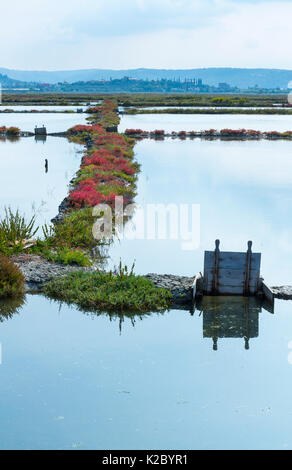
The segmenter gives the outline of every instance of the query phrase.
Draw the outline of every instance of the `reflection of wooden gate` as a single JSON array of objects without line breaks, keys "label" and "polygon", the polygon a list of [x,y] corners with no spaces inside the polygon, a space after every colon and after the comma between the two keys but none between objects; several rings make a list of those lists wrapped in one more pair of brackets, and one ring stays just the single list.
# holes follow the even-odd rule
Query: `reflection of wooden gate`
[{"label": "reflection of wooden gate", "polygon": [[254,295],[258,292],[260,281],[260,273],[261,253],[251,253],[252,242],[248,241],[248,249],[246,253],[232,252],[221,252],[219,249],[220,240],[216,240],[215,244],[216,246],[215,251],[205,251],[203,290],[204,294],[218,295]]},{"label": "reflection of wooden gate", "polygon": [[217,343],[219,338],[244,338],[245,344],[245,348],[249,350],[249,342],[250,338],[256,338],[259,334],[259,314],[262,310],[263,303],[255,297],[251,297],[231,296],[225,297],[205,296],[201,302],[200,309],[203,314],[203,338],[213,338],[213,349],[217,351],[218,345]]}]

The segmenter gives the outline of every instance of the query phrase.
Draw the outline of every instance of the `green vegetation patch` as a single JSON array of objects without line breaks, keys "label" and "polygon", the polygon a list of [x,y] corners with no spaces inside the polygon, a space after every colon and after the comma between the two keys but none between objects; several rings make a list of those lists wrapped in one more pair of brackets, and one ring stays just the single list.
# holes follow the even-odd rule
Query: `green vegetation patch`
[{"label": "green vegetation patch", "polygon": [[[24,216],[20,215],[18,211],[14,214],[10,208],[6,209],[4,218],[0,219],[0,256],[10,256],[25,252],[25,253],[39,255],[45,258],[49,261],[66,265],[73,265],[87,267],[92,265],[92,261],[89,255],[89,249],[97,248],[98,242],[94,240],[92,233],[92,227],[95,221],[92,215],[92,210],[88,209],[73,211],[65,217],[63,223],[52,226],[43,225],[43,239],[37,238],[31,238],[38,232],[38,227],[35,229],[35,217],[33,217],[27,222]],[[96,249],[95,259],[98,259],[98,252]]]},{"label": "green vegetation patch", "polygon": [[134,275],[132,271],[128,273],[127,268],[120,268],[119,273],[108,273],[96,272],[92,273],[82,272],[75,272],[51,281],[44,286],[44,293],[51,298],[75,304],[81,308],[86,310],[113,311],[123,313],[126,311],[137,312],[161,311],[166,310],[169,306],[172,295],[167,289],[156,288],[152,282],[144,277]]},{"label": "green vegetation patch", "polygon": [[52,247],[64,247],[88,249],[94,248],[97,244],[97,242],[94,238],[92,232],[92,228],[96,220],[93,216],[91,207],[78,210],[73,210],[67,214],[66,214],[61,223],[57,223],[53,226],[43,228],[45,240],[46,244]]},{"label": "green vegetation patch", "polygon": [[72,265],[84,267],[88,267],[92,265],[92,261],[89,258],[85,253],[78,249],[72,249],[65,247],[63,248],[59,248],[53,251],[47,250],[40,251],[41,255],[49,261],[65,265]]},{"label": "green vegetation patch", "polygon": [[258,109],[235,108],[231,109],[225,106],[221,108],[176,108],[152,109],[130,108],[126,109],[124,113],[129,115],[144,114],[180,114],[195,115],[199,114],[214,115],[234,114],[255,115],[292,115],[292,110],[287,108],[268,108],[263,109],[257,108]]},{"label": "green vegetation patch", "polygon": [[10,208],[5,208],[5,215],[0,221],[0,253],[7,256],[13,254],[22,252],[25,242],[33,237],[36,233],[38,229],[34,229],[35,221],[35,217],[32,217],[30,221],[27,222],[24,217],[20,214],[18,210],[14,214]]},{"label": "green vegetation patch", "polygon": [[0,298],[20,296],[24,293],[24,278],[21,272],[18,267],[6,258],[7,257],[0,256]]}]

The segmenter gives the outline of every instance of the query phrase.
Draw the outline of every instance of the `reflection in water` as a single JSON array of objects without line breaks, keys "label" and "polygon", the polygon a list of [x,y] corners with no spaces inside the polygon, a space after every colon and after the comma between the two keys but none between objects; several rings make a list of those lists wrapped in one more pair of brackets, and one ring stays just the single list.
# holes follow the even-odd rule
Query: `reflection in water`
[{"label": "reflection in water", "polygon": [[119,312],[100,310],[97,309],[94,311],[91,309],[82,308],[74,304],[67,303],[63,301],[48,299],[50,303],[58,305],[58,312],[60,313],[63,307],[68,309],[68,307],[81,312],[87,316],[91,317],[93,320],[99,317],[103,317],[107,318],[111,322],[118,322],[120,336],[122,333],[123,324],[128,320],[134,329],[138,321],[141,321],[147,318],[153,317],[153,315],[162,316],[164,315],[165,311],[151,312],[147,312],[143,313],[139,312],[129,312],[125,311],[121,313]]},{"label": "reflection in water", "polygon": [[25,296],[20,296],[22,297],[10,298],[0,299],[0,321],[1,323],[5,321],[12,318],[14,314],[18,314],[26,302],[26,300]]},{"label": "reflection in water", "polygon": [[6,143],[6,141],[12,143],[18,142],[20,139],[20,137],[18,136],[1,136],[0,141],[4,143]]},{"label": "reflection in water", "polygon": [[249,350],[249,339],[259,337],[259,314],[263,308],[271,312],[271,309],[259,299],[255,297],[230,297],[204,296],[202,300],[195,306],[203,315],[203,338],[213,338],[213,350],[218,350],[218,338],[244,338],[245,350]]},{"label": "reflection in water", "polygon": [[36,133],[35,138],[36,143],[40,142],[45,143],[47,139],[47,135],[45,134],[41,135],[43,134],[37,134]]},{"label": "reflection in water", "polygon": [[[202,319],[204,319],[204,336],[212,339],[212,318],[208,323],[208,298],[203,299],[202,317],[174,310],[162,315],[135,316],[132,323],[126,314],[122,319],[114,315],[87,315],[63,304],[61,315],[57,308],[57,303],[39,295],[27,295],[27,301],[19,315],[0,325],[0,341],[2,345],[4,362],[0,366],[0,400],[6,405],[1,407],[0,449],[71,449],[78,442],[81,449],[173,448],[200,449],[282,449],[285,442],[290,450],[292,445],[288,439],[292,432],[291,378],[292,369],[287,359],[291,337],[291,303],[276,300],[277,317],[264,312],[258,316],[262,305],[257,306],[255,299],[217,299],[227,307],[221,310],[223,318],[217,322],[217,338],[244,337],[245,331],[239,320],[243,321],[245,311],[228,308],[228,302],[246,303],[256,308],[251,313],[250,337],[256,338],[248,355],[242,346],[243,339],[225,341],[216,354],[212,350],[211,339],[202,339]],[[118,335],[118,322],[122,324],[122,335]],[[258,317],[261,329],[258,335]]]},{"label": "reflection in water", "polygon": [[[123,324],[126,320],[130,320],[131,324],[134,328],[137,322],[137,321],[141,321],[153,315],[153,312],[143,313],[144,314],[139,313],[123,312],[122,314],[120,313],[107,312],[103,312],[101,313],[96,314],[99,315],[105,315],[111,321],[117,321],[118,319],[119,327],[119,331],[120,335],[122,334],[122,330]],[[158,315],[162,315],[165,313],[163,312],[154,312]]]}]

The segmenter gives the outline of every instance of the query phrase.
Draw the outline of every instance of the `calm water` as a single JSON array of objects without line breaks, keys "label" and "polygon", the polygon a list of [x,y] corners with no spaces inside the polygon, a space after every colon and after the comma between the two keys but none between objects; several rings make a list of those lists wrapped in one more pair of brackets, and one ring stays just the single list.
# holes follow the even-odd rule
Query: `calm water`
[{"label": "calm water", "polygon": [[7,105],[4,103],[0,104],[0,111],[3,110],[8,109],[16,111],[29,111],[33,110],[44,111],[48,110],[51,111],[78,111],[76,110],[82,107],[85,111],[85,109],[90,106],[95,106],[101,103],[101,101],[97,101],[99,102],[80,102],[79,104],[63,105]]},{"label": "calm water", "polygon": [[190,131],[192,130],[197,131],[209,129],[213,128],[218,130],[226,128],[237,129],[244,128],[265,131],[271,131],[276,130],[281,131],[292,130],[292,116],[284,115],[273,116],[265,115],[179,115],[163,114],[161,115],[150,114],[146,115],[123,115],[119,129],[122,133],[126,129],[140,129],[148,131],[159,129],[163,129],[168,132],[181,130]]},{"label": "calm water", "polygon": [[[262,272],[267,282],[273,285],[291,284],[292,246],[291,248],[292,224],[290,215],[292,204],[292,142],[279,141],[275,142],[265,141],[254,142],[189,140],[183,141],[167,139],[163,141],[142,140],[135,147],[137,160],[142,164],[138,184],[138,195],[135,201],[144,208],[145,220],[145,232],[147,236],[147,204],[200,204],[200,223],[195,223],[195,228],[200,234],[200,245],[198,249],[187,251],[182,250],[182,240],[173,240],[123,239],[111,248],[112,264],[117,264],[120,258],[130,266],[136,259],[136,270],[141,273],[154,272],[193,275],[203,270],[203,251],[213,249],[215,238],[221,239],[221,250],[246,251],[248,240],[253,240],[253,250],[262,252]],[[139,233],[139,218],[137,212],[133,219],[133,237]]]},{"label": "calm water", "polygon": [[37,106],[29,105],[20,105],[12,106],[3,104],[1,105],[0,106],[0,111],[3,110],[7,109],[20,112],[23,111],[28,111],[28,112],[32,110],[42,111],[44,112],[48,110],[51,111],[78,111],[76,110],[85,106],[83,105],[70,105],[66,106],[56,105],[47,106],[43,105],[35,105]]},{"label": "calm water", "polygon": [[[17,208],[29,218],[35,213],[37,217],[36,224],[41,225],[50,221],[52,217],[57,216],[57,209],[62,200],[67,196],[69,182],[80,166],[82,146],[70,143],[66,138],[48,137],[46,142],[35,141],[34,137],[22,138],[18,141],[13,143],[0,140],[0,183],[1,187],[0,208],[2,213],[4,206],[17,210]],[[49,163],[49,171],[45,174],[45,158]]]},{"label": "calm water", "polygon": [[[0,449],[160,449],[258,449],[292,449],[292,424],[291,383],[292,379],[291,350],[291,303],[278,301],[273,315],[250,300],[222,302],[222,297],[215,305],[206,297],[202,306],[192,315],[185,311],[171,311],[162,315],[153,314],[142,319],[136,318],[134,325],[127,317],[123,322],[107,316],[90,316],[71,308],[59,306],[39,296],[27,296],[27,302],[20,312],[0,323],[0,341],[2,345],[2,363],[0,367],[0,388],[1,406]],[[217,351],[213,349],[214,337],[217,342]]]},{"label": "calm water", "polygon": [[[204,298],[193,313],[181,310],[138,317],[86,314],[74,308],[52,302],[41,296],[27,295],[24,305],[0,302],[0,338],[2,357],[0,368],[0,395],[3,404],[1,408],[0,449],[246,449],[292,449],[292,407],[290,393],[292,378],[292,302],[276,301],[274,315],[253,299],[231,298]],[[164,272],[191,275],[203,270],[203,250],[213,248],[215,238],[221,238],[223,250],[245,250],[247,240],[254,240],[254,251],[262,251],[262,272],[267,282],[273,284],[291,284],[291,202],[292,166],[290,142],[239,142],[166,140],[162,142],[144,140],[134,148],[142,170],[139,176],[137,203],[143,206],[150,203],[200,204],[201,208],[200,227],[200,248],[190,251],[183,251],[179,240],[123,240],[111,247],[112,265],[121,259],[129,265],[136,259],[136,272]],[[15,143],[0,141],[1,208],[8,204],[30,213],[32,206],[39,208],[38,221],[48,220],[56,214],[57,207],[67,192],[67,185],[80,164],[80,147],[69,143],[66,139],[48,138],[44,144],[30,139],[22,139]],[[44,157],[49,159],[49,173],[44,173]],[[122,118],[123,127],[144,127],[126,123]],[[161,122],[150,128],[166,128]],[[136,214],[133,219],[135,232],[138,220]],[[224,127],[216,116],[218,128]],[[230,126],[236,128],[236,116]],[[185,128],[180,120],[176,128]],[[18,125],[14,114],[13,125]]]},{"label": "calm water", "polygon": [[17,114],[12,113],[10,114],[2,113],[0,116],[0,126],[7,126],[5,127],[15,126],[19,128],[23,131],[29,131],[33,133],[35,126],[42,127],[44,124],[48,133],[57,132],[62,132],[66,131],[70,128],[78,124],[86,124],[86,114],[56,114],[52,113],[32,114]]},{"label": "calm water", "polygon": [[[68,184],[80,166],[82,146],[70,143],[66,138],[49,137],[44,141],[38,141],[33,137],[22,138],[15,142],[7,140],[0,140],[0,181],[1,187],[0,210],[3,211],[4,206],[9,206],[14,210],[18,209],[28,217],[36,214],[36,225],[42,225],[49,222],[57,213],[58,206],[68,193]],[[17,126],[22,130],[33,131],[35,125],[41,126],[45,124],[48,132],[59,132],[64,131],[79,123],[86,123],[86,114],[58,114],[50,114],[0,114],[0,125]],[[49,163],[49,171],[45,174],[45,158]],[[47,108],[54,109],[54,105]]]}]

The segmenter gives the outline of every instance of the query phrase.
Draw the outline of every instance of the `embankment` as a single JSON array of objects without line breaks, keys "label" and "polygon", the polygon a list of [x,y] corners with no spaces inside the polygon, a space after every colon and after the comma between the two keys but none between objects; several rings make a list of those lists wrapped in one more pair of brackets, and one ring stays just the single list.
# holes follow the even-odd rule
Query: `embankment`
[{"label": "embankment", "polygon": [[236,129],[224,129],[220,130],[212,129],[200,131],[179,131],[167,132],[163,130],[145,131],[141,129],[126,129],[124,134],[135,139],[155,139],[162,140],[165,138],[179,139],[183,140],[188,138],[193,139],[199,138],[209,140],[263,140],[261,139],[270,140],[292,140],[292,131],[279,132],[277,131],[269,131],[265,132],[256,130]]}]

